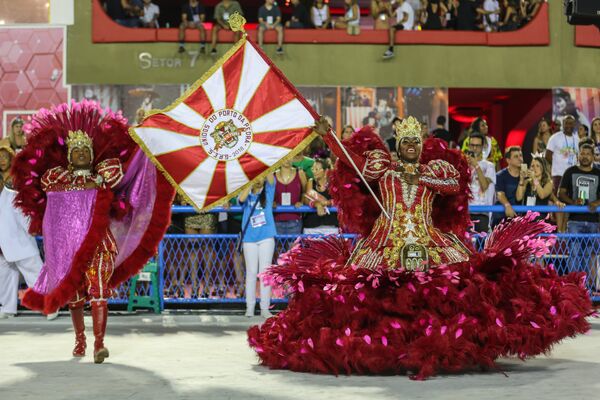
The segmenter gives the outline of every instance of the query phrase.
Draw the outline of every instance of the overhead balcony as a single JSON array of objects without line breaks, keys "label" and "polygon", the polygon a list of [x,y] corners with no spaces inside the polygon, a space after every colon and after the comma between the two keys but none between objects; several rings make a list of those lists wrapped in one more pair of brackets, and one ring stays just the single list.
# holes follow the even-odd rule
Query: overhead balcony
[{"label": "overhead balcony", "polygon": [[[438,31],[397,31],[396,36],[396,44],[405,45],[441,45],[504,46],[546,46],[550,44],[548,3],[543,3],[537,15],[526,25],[520,29],[508,32],[457,31],[450,30]],[[101,5],[99,0],[93,0],[92,21],[92,42],[98,43],[172,42],[178,42],[178,28],[130,28],[119,25],[107,15]],[[287,29],[285,33],[285,43],[290,44],[377,44],[388,44],[388,30],[362,29],[360,35],[348,35],[345,30]],[[233,42],[234,36],[232,32],[220,30],[219,35],[219,43]],[[199,42],[199,31],[188,29],[186,33],[186,42]],[[248,23],[246,27],[249,37],[255,41],[257,36],[256,24]],[[276,43],[276,32],[268,31],[265,35],[265,43]],[[209,33],[213,23],[207,22],[204,26]]]}]

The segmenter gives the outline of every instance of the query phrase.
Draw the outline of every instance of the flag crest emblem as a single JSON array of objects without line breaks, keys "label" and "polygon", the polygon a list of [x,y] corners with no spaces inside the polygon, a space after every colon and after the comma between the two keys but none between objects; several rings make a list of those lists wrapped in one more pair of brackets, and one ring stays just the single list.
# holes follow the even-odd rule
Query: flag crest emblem
[{"label": "flag crest emblem", "polygon": [[251,124],[244,115],[233,110],[221,110],[209,117],[203,125],[200,134],[200,143],[209,156],[221,161],[227,161],[236,159],[244,155],[252,142],[253,138]]}]

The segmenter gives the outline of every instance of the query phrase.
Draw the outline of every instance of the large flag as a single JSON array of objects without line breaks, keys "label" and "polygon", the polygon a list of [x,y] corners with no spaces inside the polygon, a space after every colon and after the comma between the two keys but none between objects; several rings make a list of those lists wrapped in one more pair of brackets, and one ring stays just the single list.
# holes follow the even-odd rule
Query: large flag
[{"label": "large flag", "polygon": [[177,191],[199,210],[206,210],[224,202],[235,195],[255,178],[263,176],[277,169],[284,160],[292,157],[302,150],[315,136],[312,130],[317,114],[283,74],[253,42],[243,38],[179,99],[165,109],[149,113],[142,123],[131,130],[132,136],[158,168],[162,171]]}]

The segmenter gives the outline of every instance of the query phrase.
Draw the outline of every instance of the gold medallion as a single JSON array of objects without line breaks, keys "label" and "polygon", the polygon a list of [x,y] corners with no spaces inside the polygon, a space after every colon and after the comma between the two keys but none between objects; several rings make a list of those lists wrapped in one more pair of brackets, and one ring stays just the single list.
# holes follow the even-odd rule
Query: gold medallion
[{"label": "gold medallion", "polygon": [[404,245],[401,249],[401,262],[404,269],[408,271],[426,271],[429,266],[429,260],[427,248],[425,246],[415,243],[409,243]]}]

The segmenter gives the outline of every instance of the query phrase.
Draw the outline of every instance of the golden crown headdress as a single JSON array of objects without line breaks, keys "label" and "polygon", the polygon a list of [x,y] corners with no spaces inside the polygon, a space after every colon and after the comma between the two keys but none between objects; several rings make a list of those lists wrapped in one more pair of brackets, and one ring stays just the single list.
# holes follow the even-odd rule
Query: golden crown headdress
[{"label": "golden crown headdress", "polygon": [[401,121],[397,121],[394,125],[395,135],[398,142],[404,138],[417,138],[421,139],[421,125],[415,117],[409,116]]},{"label": "golden crown headdress", "polygon": [[69,133],[66,142],[68,150],[68,159],[71,163],[71,155],[72,149],[76,148],[80,148],[87,147],[90,151],[91,156],[93,160],[93,143],[91,138],[85,132],[81,130],[67,132]]}]

